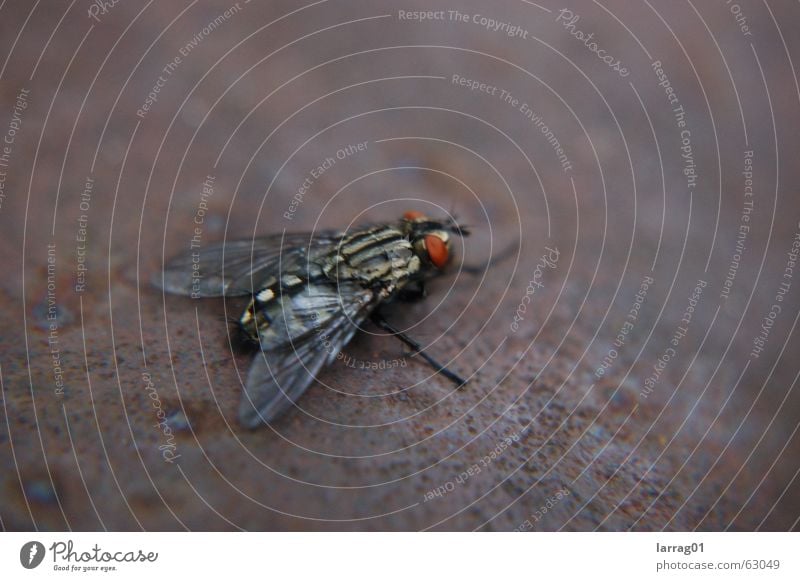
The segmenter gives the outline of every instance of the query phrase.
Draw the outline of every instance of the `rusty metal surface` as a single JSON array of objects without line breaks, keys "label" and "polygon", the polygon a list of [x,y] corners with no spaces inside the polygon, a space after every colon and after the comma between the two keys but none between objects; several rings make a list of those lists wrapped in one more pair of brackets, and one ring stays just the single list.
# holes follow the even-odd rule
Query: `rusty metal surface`
[{"label": "rusty metal surface", "polygon": [[[798,63],[797,6],[668,4],[575,3],[567,14],[556,4],[459,2],[421,22],[403,13],[423,9],[423,3],[354,2],[338,3],[119,2],[103,10],[89,2],[40,6],[13,0],[0,7],[0,133],[12,139],[3,154],[0,240],[5,274],[0,281],[0,366],[3,412],[0,416],[0,520],[4,529],[529,530],[788,530],[798,519],[798,277],[791,253],[800,225],[797,186]],[[459,391],[374,328],[358,335],[287,417],[259,430],[244,430],[236,424],[236,411],[250,355],[231,349],[226,318],[239,317],[242,302],[165,297],[149,283],[166,258],[188,249],[191,243],[394,219],[409,208],[440,216],[451,210],[473,230],[457,257],[474,266],[510,244],[519,251],[480,275],[451,272],[432,283],[426,301],[393,305],[386,314],[471,381]]]}]

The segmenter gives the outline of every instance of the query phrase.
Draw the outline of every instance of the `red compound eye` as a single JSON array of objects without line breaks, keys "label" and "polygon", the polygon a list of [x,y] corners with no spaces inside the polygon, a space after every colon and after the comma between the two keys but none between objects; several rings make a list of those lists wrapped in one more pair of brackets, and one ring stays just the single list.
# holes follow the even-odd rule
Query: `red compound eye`
[{"label": "red compound eye", "polygon": [[437,268],[442,268],[447,264],[449,252],[445,243],[439,236],[432,235],[426,235],[424,238],[425,246],[431,261]]},{"label": "red compound eye", "polygon": [[423,213],[419,211],[408,211],[403,214],[403,218],[409,221],[413,221],[421,219],[425,217]]}]

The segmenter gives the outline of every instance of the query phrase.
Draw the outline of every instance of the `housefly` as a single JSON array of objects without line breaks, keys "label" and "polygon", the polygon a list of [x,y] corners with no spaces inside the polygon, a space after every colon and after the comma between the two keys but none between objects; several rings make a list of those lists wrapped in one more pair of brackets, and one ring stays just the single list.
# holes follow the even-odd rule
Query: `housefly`
[{"label": "housefly", "polygon": [[167,264],[161,278],[155,281],[164,291],[194,297],[249,297],[249,302],[236,324],[246,341],[260,347],[250,367],[239,409],[239,420],[244,426],[253,428],[276,419],[294,405],[322,368],[333,361],[367,318],[408,345],[440,373],[460,386],[464,381],[424,352],[416,342],[394,328],[377,313],[378,306],[399,298],[418,298],[424,296],[424,283],[444,270],[452,256],[451,236],[466,236],[468,232],[453,222],[434,219],[412,210],[395,222],[367,226],[346,232],[324,231],[316,233],[280,234],[247,240],[222,242],[178,257]]}]

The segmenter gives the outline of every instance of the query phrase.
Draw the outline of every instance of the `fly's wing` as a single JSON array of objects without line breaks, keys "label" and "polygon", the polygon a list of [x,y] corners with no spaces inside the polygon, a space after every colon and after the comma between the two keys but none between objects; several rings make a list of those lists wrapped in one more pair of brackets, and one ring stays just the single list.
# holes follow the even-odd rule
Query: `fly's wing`
[{"label": "fly's wing", "polygon": [[268,348],[256,354],[249,370],[245,390],[240,403],[239,420],[244,427],[253,428],[272,421],[290,409],[309,386],[322,368],[336,359],[339,352],[351,339],[358,327],[378,303],[373,292],[350,283],[341,285],[311,285],[308,295],[301,302],[295,297],[283,298],[284,308],[293,310],[286,313],[286,318],[293,320],[318,320],[318,326],[302,331],[298,328],[294,333],[296,337],[280,348]]},{"label": "fly's wing", "polygon": [[318,253],[335,247],[340,236],[331,230],[315,233],[279,234],[247,240],[226,241],[210,245],[197,251],[188,252],[173,259],[166,265],[161,276],[156,275],[152,281],[155,285],[170,293],[196,297],[240,296],[251,294],[259,288],[259,284],[280,271],[305,269],[307,261]]}]

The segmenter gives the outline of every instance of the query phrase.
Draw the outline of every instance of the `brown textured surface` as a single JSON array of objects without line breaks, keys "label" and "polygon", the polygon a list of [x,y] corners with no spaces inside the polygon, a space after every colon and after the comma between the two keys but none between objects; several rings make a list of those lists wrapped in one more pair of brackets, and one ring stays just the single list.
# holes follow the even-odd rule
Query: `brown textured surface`
[{"label": "brown textured surface", "polygon": [[[800,515],[798,484],[797,314],[800,280],[794,279],[761,357],[749,360],[753,340],[772,304],[800,218],[797,194],[798,89],[788,56],[798,63],[797,8],[747,6],[751,36],[744,36],[725,7],[661,6],[575,3],[579,24],[632,71],[620,79],[557,23],[554,5],[457,3],[460,10],[518,24],[529,32],[527,40],[490,32],[473,23],[398,21],[394,2],[326,2],[260,28],[298,7],[291,3],[245,4],[185,57],[143,119],[136,114],[165,65],[229,3],[171,3],[120,2],[95,24],[79,6],[59,23],[67,3],[30,11],[29,3],[11,0],[0,11],[0,55],[10,55],[0,83],[0,133],[5,133],[20,88],[31,92],[12,153],[0,213],[0,243],[6,274],[0,283],[0,359],[4,415],[0,416],[0,516],[4,529],[516,529],[790,529]],[[520,253],[482,276],[449,275],[433,283],[427,301],[393,306],[388,315],[462,373],[475,373],[468,387],[460,392],[416,360],[387,370],[331,366],[301,401],[302,409],[259,431],[242,431],[234,420],[249,356],[230,352],[224,316],[238,317],[240,304],[163,297],[148,284],[163,258],[187,249],[205,178],[215,176],[202,241],[395,217],[409,207],[439,214],[452,208],[474,231],[463,249],[464,261],[475,265],[522,235]],[[503,87],[540,112],[568,153],[573,169],[564,173],[550,145],[510,103],[451,84],[453,73]],[[689,197],[675,122],[650,64],[660,59],[687,113],[700,182]],[[743,150],[754,150],[755,208],[745,251],[729,299],[719,297],[736,242],[743,197]],[[642,386],[674,334],[698,278],[708,282],[687,334],[651,396],[642,397]],[[59,349],[65,381],[64,396],[56,395],[48,343],[47,243],[55,243]],[[604,378],[594,374],[623,323],[645,275],[654,279],[634,329]],[[309,171],[346,144],[365,141],[368,150],[335,163],[307,193],[290,223],[282,216]],[[390,362],[404,356],[399,342],[362,333],[345,350],[354,361]],[[166,463],[158,447],[165,442],[141,374],[147,370],[175,431],[177,462]],[[546,246],[559,248],[558,264],[548,269],[516,333],[511,322]],[[75,293],[76,237],[82,212],[88,216],[86,291]],[[94,178],[90,209],[80,210],[86,176]],[[652,58],[612,16],[622,19]]]}]

